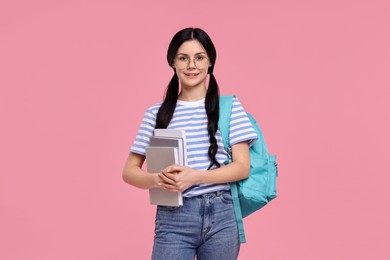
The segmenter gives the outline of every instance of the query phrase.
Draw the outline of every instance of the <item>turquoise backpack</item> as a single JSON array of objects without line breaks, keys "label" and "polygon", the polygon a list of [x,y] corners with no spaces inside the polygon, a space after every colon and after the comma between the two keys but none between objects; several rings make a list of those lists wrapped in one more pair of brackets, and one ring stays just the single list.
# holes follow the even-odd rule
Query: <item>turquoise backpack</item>
[{"label": "turquoise backpack", "polygon": [[[278,175],[277,171],[276,156],[269,154],[265,143],[263,135],[255,119],[249,114],[247,114],[258,136],[258,140],[250,147],[250,176],[246,179],[230,183],[233,202],[239,233],[241,244],[246,242],[242,219],[265,206],[268,202],[276,197],[276,176]],[[220,96],[220,107],[218,126],[221,133],[225,149],[229,155],[229,162],[231,162],[231,148],[229,144],[229,133],[230,119],[232,108],[232,101],[234,96]]]}]

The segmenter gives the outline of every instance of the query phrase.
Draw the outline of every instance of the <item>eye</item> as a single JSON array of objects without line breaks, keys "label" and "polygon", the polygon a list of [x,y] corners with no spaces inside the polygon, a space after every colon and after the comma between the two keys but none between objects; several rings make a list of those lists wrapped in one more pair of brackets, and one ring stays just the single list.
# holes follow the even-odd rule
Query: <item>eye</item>
[{"label": "eye", "polygon": [[196,56],[195,59],[198,61],[203,61],[206,57],[202,55],[198,55],[200,56]]},{"label": "eye", "polygon": [[187,57],[183,56],[179,56],[178,59],[180,61],[186,61],[189,59]]}]

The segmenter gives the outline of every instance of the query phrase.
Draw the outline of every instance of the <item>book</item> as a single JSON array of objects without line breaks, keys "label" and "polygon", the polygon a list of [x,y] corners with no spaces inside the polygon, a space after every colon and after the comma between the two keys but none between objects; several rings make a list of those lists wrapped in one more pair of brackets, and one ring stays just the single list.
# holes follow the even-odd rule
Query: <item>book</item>
[{"label": "book", "polygon": [[179,161],[178,165],[186,165],[187,163],[186,164],[185,149],[184,151],[185,146],[182,138],[167,137],[155,136],[151,136],[149,142],[149,146],[154,147],[174,147],[178,149]]},{"label": "book", "polygon": [[182,150],[179,150],[179,152],[183,152],[184,163],[180,165],[187,166],[188,166],[187,158],[186,139],[185,130],[181,129],[159,129],[159,128],[154,130],[154,136],[157,137],[163,137],[175,139],[179,139],[180,138],[182,140],[183,148]]},{"label": "book", "polygon": [[[179,164],[179,155],[178,148],[174,147],[158,147],[148,146],[146,148],[147,170],[150,173],[159,173],[163,169],[173,164]],[[154,205],[175,206],[179,206],[183,205],[183,201],[181,192],[176,192],[167,190],[160,188],[156,188],[152,189],[149,189],[150,204]]]}]

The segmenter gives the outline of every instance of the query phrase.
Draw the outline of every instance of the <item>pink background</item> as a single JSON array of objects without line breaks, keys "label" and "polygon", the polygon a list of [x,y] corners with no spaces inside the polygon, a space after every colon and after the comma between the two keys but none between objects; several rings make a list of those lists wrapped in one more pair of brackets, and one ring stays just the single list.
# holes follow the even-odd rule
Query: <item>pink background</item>
[{"label": "pink background", "polygon": [[389,155],[390,47],[390,6],[386,0],[277,1],[240,1],[240,5],[222,1],[94,1],[90,0],[56,1],[21,1],[1,0],[0,5],[0,154],[0,260],[38,259],[43,260],[94,259],[149,259],[152,245],[155,209],[148,204],[148,193],[125,184],[121,177],[121,171],[145,109],[161,99],[172,72],[166,63],[166,50],[172,36],[180,29],[191,26],[201,27],[210,34],[217,48],[218,56],[215,72],[222,94],[237,94],[247,111],[255,115],[262,127],[270,151],[278,155],[280,175],[278,179],[279,197],[262,211],[245,219],[248,244],[242,246],[240,259],[302,260],[355,259],[389,259],[390,223],[388,186],[390,181]]}]

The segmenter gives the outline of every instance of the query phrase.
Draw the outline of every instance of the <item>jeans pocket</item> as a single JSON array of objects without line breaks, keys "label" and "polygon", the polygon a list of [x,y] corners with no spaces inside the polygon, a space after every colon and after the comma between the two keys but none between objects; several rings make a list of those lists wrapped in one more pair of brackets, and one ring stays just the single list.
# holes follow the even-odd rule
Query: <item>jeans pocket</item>
[{"label": "jeans pocket", "polygon": [[232,204],[233,202],[232,196],[230,192],[231,191],[226,191],[224,192],[220,195],[221,199],[221,201],[228,204]]}]

